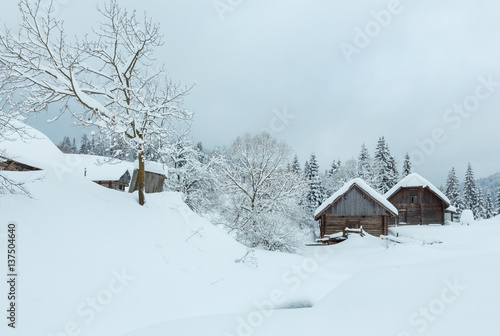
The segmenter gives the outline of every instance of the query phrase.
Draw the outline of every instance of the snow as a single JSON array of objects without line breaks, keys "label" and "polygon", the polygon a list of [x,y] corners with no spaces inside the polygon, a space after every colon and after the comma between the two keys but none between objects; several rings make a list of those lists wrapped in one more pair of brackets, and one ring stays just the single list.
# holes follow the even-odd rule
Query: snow
[{"label": "snow", "polygon": [[355,178],[345,184],[336,192],[325,201],[318,207],[314,213],[315,217],[322,212],[329,206],[334,203],[337,199],[345,193],[354,185],[356,185],[378,202],[391,211],[396,215],[399,214],[397,210],[387,199],[372,188],[364,181],[359,178]]},{"label": "snow", "polygon": [[469,210],[467,209],[463,211],[460,218],[460,223],[463,225],[469,225],[474,224],[475,220],[474,221],[474,216],[472,210]]},{"label": "snow", "polygon": [[450,206],[444,210],[446,211],[444,212],[451,212],[455,213],[457,212],[457,208],[454,206]]},{"label": "snow", "polygon": [[[430,335],[441,336],[500,335],[500,326],[497,322],[500,311],[500,217],[475,222],[471,225],[409,226],[390,228],[389,234],[397,235],[402,244],[391,243],[372,236],[351,235],[347,241],[331,246],[307,247],[301,255],[256,250],[253,254],[254,263],[235,263],[249,251],[210,222],[192,212],[182,201],[180,193],[146,194],[146,204],[142,207],[137,204],[137,192],[130,194],[101,187],[82,175],[81,167],[92,167],[96,161],[95,156],[52,156],[55,168],[33,172],[0,172],[9,178],[26,182],[33,198],[21,195],[0,195],[0,251],[7,251],[7,222],[17,222],[18,298],[18,317],[16,329],[7,328],[5,321],[0,326],[1,336],[37,335],[58,336],[156,336],[171,335],[194,336],[271,336],[282,335],[297,336],[331,333],[345,336]],[[7,284],[1,281],[2,304],[6,304]],[[25,152],[30,158],[36,154]],[[12,143],[9,150],[19,145]]]},{"label": "snow", "polygon": [[[156,162],[146,161],[145,164],[145,171],[158,174],[167,176],[167,172],[163,164]],[[134,168],[137,169],[139,168],[138,160],[136,160],[134,164]]]},{"label": "snow", "polygon": [[436,194],[440,198],[450,206],[451,203],[447,196],[431,183],[420,175],[416,173],[411,173],[400,181],[400,182],[395,185],[388,191],[384,195],[385,198],[389,198],[398,191],[401,187],[419,187],[428,188]]},{"label": "snow", "polygon": [[[498,244],[500,218],[473,228],[455,225],[447,226],[410,226],[394,229],[400,236],[418,234],[429,240],[441,237],[445,243],[436,245],[398,245],[383,247],[378,238],[353,236],[344,242],[333,246],[311,248],[307,255],[318,264],[313,273],[305,273],[303,282],[298,281],[292,285],[282,284],[274,294],[270,292],[266,300],[257,300],[254,310],[223,315],[213,314],[170,321],[138,329],[125,336],[192,335],[223,336],[247,335],[262,336],[288,335],[297,336],[331,333],[344,336],[431,335],[439,336],[498,335],[500,327],[496,322],[500,306],[500,290],[497,284],[500,279],[500,272],[497,266],[500,259],[500,248]],[[306,279],[307,274],[319,274],[332,285],[333,289],[311,308],[262,310],[258,308],[273,308],[272,298],[279,302],[285,301],[290,292],[302,291],[301,286],[314,280]]]},{"label": "snow", "polygon": [[64,160],[64,154],[53,144],[51,140],[42,133],[29,126],[25,125],[24,123],[13,120],[14,126],[18,127],[22,127],[26,135],[21,137],[19,134],[10,132],[3,133],[0,139],[0,155],[16,161],[25,164],[42,169],[53,169],[54,162],[60,162]]},{"label": "snow", "polygon": [[82,176],[86,175],[87,178],[93,181],[112,181],[117,180],[128,170],[131,175],[132,175],[134,164],[130,162],[114,159],[105,158],[95,155],[73,154],[66,154],[66,159],[71,162],[74,169],[78,170],[81,175]]}]

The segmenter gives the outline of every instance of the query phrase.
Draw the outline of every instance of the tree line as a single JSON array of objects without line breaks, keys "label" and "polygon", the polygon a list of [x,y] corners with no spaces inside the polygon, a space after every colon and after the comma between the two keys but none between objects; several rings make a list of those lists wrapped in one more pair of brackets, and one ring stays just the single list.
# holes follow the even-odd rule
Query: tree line
[{"label": "tree line", "polygon": [[454,167],[449,171],[444,192],[451,202],[451,204],[457,208],[457,212],[455,215],[455,220],[458,220],[463,210],[467,209],[472,210],[475,219],[487,219],[491,218],[496,214],[500,212],[500,187],[496,196],[496,197],[488,190],[485,198],[481,188],[475,179],[472,164],[468,163],[464,179],[463,187],[462,189]]}]

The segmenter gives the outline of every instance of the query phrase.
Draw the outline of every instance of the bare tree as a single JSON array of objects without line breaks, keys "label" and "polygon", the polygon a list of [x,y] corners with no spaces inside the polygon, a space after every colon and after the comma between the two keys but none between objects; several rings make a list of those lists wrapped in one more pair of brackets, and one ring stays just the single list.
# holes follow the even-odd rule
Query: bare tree
[{"label": "bare tree", "polygon": [[183,99],[192,87],[183,87],[174,83],[167,77],[163,66],[155,68],[154,50],[163,44],[160,27],[145,15],[141,21],[135,13],[120,7],[116,0],[112,0],[103,8],[97,9],[105,19],[100,27],[81,39],[69,40],[64,32],[63,22],[54,19],[52,3],[47,9],[42,8],[42,0],[20,0],[19,4],[22,20],[19,32],[14,35],[8,28],[0,36],[0,65],[3,69],[0,78],[0,94],[6,95],[13,109],[24,112],[39,112],[56,103],[60,104],[62,113],[69,111],[81,125],[98,127],[103,136],[126,145],[136,152],[139,164],[138,186],[140,205],[144,204],[144,171],[145,152],[158,152],[171,134],[176,120],[191,120],[192,115],[182,107]]},{"label": "bare tree", "polygon": [[255,136],[246,135],[237,139],[223,154],[224,160],[220,167],[222,189],[220,193],[221,199],[222,214],[228,227],[235,232],[238,239],[251,247],[261,246],[269,250],[281,250],[291,252],[297,247],[301,214],[303,210],[299,205],[307,190],[307,186],[301,177],[287,168],[290,159],[291,150],[287,144],[279,142],[266,132]]}]

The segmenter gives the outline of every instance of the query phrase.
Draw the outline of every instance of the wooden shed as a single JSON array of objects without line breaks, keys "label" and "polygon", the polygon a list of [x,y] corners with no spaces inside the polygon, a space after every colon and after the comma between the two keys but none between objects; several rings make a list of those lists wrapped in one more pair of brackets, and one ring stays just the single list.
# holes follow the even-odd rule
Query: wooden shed
[{"label": "wooden shed", "polygon": [[126,187],[128,186],[131,179],[129,171],[128,170],[118,179],[98,180],[94,180],[93,182],[110,189],[120,190],[121,191],[125,191]]},{"label": "wooden shed", "polygon": [[[166,177],[166,173],[161,163],[153,162],[145,162],[145,193],[153,193],[162,192],[164,189],[164,185]],[[135,192],[138,188],[138,163],[136,160],[134,171],[130,183],[129,192]]]},{"label": "wooden shed", "polygon": [[362,179],[356,178],[347,183],[323,203],[315,212],[315,220],[319,221],[320,231],[321,238],[341,232],[346,228],[355,229],[362,227],[364,231],[374,236],[387,235],[389,219],[397,217],[398,213],[395,207],[390,203],[381,195],[365,183]]},{"label": "wooden shed", "polygon": [[444,225],[446,221],[450,219],[456,210],[450,203],[449,199],[437,188],[424,178],[416,173],[412,173],[403,179],[385,194],[386,199],[397,208],[399,214],[398,217],[391,220],[390,224],[405,225],[418,225],[439,224]]}]

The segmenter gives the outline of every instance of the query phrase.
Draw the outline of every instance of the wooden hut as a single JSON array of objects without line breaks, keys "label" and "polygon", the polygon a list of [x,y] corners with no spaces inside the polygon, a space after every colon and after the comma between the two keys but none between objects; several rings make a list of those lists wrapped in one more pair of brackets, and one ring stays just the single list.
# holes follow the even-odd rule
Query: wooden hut
[{"label": "wooden hut", "polygon": [[[164,189],[164,185],[166,177],[166,174],[161,164],[154,162],[147,162],[145,165],[145,193],[153,193],[162,192]],[[136,161],[136,166],[133,173],[132,178],[130,183],[129,192],[133,192],[138,190],[138,164]]]},{"label": "wooden hut", "polygon": [[96,180],[92,181],[96,183],[107,188],[112,189],[123,191],[125,191],[126,187],[128,186],[131,179],[129,171],[128,170],[118,179]]},{"label": "wooden hut", "polygon": [[416,225],[439,224],[444,225],[447,220],[450,220],[453,214],[456,210],[450,203],[449,199],[437,188],[424,178],[414,172],[403,179],[387,192],[384,196],[387,200],[397,208],[399,214],[397,218],[392,219],[390,224],[405,225]]},{"label": "wooden hut", "polygon": [[358,229],[362,227],[365,232],[375,236],[387,235],[389,219],[397,217],[398,213],[396,208],[381,195],[365,183],[362,179],[356,178],[347,183],[323,203],[315,212],[315,220],[319,221],[321,239],[322,238],[342,232],[347,228],[352,229]]}]

